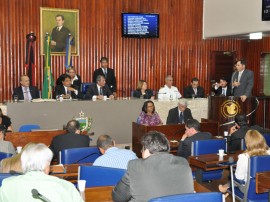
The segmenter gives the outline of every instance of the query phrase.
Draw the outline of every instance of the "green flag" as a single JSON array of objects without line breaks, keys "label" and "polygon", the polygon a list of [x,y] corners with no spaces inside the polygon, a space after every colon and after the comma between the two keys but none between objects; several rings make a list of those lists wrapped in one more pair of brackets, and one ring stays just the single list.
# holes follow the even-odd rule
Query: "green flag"
[{"label": "green flag", "polygon": [[45,99],[52,99],[52,90],[54,82],[53,79],[51,69],[51,59],[50,52],[51,38],[49,34],[47,32],[46,34],[44,46],[45,50],[44,63],[44,77],[42,93],[42,98]]}]

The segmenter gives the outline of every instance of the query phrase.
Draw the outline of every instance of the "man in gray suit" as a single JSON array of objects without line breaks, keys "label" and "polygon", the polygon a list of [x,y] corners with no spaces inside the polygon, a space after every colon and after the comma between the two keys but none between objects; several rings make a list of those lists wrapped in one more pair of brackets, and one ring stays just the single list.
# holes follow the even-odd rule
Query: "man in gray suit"
[{"label": "man in gray suit", "polygon": [[232,81],[233,95],[241,98],[241,99],[243,103],[246,99],[248,97],[252,96],[252,91],[254,83],[254,75],[253,71],[249,70],[246,69],[246,61],[244,60],[239,60],[236,65],[237,71],[234,75],[232,79],[233,79]]},{"label": "man in gray suit", "polygon": [[113,201],[128,201],[145,202],[152,198],[168,195],[187,193],[194,193],[194,188],[191,170],[186,159],[169,154],[170,146],[169,142],[165,135],[156,131],[151,131],[143,136],[141,140],[142,148],[142,159],[131,160],[128,165],[127,172],[113,190],[112,195]]}]

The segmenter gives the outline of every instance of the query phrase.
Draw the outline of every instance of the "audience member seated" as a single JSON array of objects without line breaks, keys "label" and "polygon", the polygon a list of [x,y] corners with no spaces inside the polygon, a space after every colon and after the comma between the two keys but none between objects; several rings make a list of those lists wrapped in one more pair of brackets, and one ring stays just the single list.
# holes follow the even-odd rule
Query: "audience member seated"
[{"label": "audience member seated", "polygon": [[151,131],[142,137],[141,141],[142,147],[142,159],[132,160],[129,162],[127,171],[119,183],[113,188],[112,195],[113,201],[147,201],[153,198],[168,195],[187,193],[194,193],[194,188],[192,174],[188,163],[186,159],[169,154],[170,148],[170,144],[165,135],[157,131]]},{"label": "audience member seated", "polygon": [[[248,173],[248,162],[250,157],[253,156],[270,155],[270,151],[268,146],[267,145],[264,137],[258,131],[254,130],[248,130],[244,138],[245,140],[246,145],[246,149],[243,153],[238,156],[237,167],[236,166],[235,176],[238,180],[246,182],[247,181]],[[224,193],[226,192],[230,185],[228,183],[224,185],[219,185],[219,190]],[[238,188],[242,191],[243,191],[241,186]]]},{"label": "audience member seated", "polygon": [[0,125],[3,125],[6,129],[7,131],[11,131],[11,132],[13,131],[11,120],[9,117],[4,115],[1,108],[0,109]]},{"label": "audience member seated", "polygon": [[70,99],[70,96],[74,99],[82,98],[81,92],[78,89],[78,87],[71,84],[71,77],[67,74],[63,76],[62,85],[57,85],[55,89],[55,93],[56,97],[60,95],[65,99]]},{"label": "audience member seated", "polygon": [[24,146],[21,152],[17,154],[12,156],[12,157],[4,159],[1,162],[0,169],[0,173],[22,173],[21,158],[21,156],[22,152],[30,145],[35,143],[28,143],[28,144]]},{"label": "audience member seated", "polygon": [[103,155],[96,159],[94,163],[92,164],[95,166],[99,166],[115,168],[123,169],[127,169],[127,166],[129,161],[137,158],[136,154],[133,151],[125,149],[120,149],[116,147],[115,146],[115,141],[108,135],[102,135],[98,138],[97,142],[97,146]]},{"label": "audience member seated", "polygon": [[192,84],[184,88],[184,98],[203,98],[205,97],[205,93],[203,87],[199,86],[199,82],[198,78],[192,78],[191,83]]},{"label": "audience member seated", "polygon": [[244,138],[246,134],[249,129],[248,122],[247,118],[245,114],[239,114],[235,116],[235,125],[230,128],[228,139],[228,152],[232,152],[237,151],[242,149],[241,146],[241,140],[244,139]]},{"label": "audience member seated", "polygon": [[216,96],[230,96],[232,95],[231,91],[231,87],[228,84],[228,82],[226,78],[225,77],[221,77],[219,83],[217,83],[213,84],[213,90]]},{"label": "audience member seated", "polygon": [[144,102],[144,104],[142,108],[142,111],[139,116],[137,120],[137,122],[138,124],[150,126],[161,125],[163,124],[161,119],[160,118],[158,114],[155,110],[155,108],[154,104],[151,100],[147,100],[149,101]]},{"label": "audience member seated", "polygon": [[50,148],[53,152],[54,154],[57,158],[58,160],[59,155],[59,151],[63,150],[64,149],[76,148],[85,147],[89,147],[90,145],[90,138],[86,135],[81,135],[80,126],[79,122],[75,120],[72,120],[67,123],[66,129],[68,133],[66,134],[58,135],[53,138],[51,144],[50,143]]},{"label": "audience member seated", "polygon": [[12,143],[8,141],[5,141],[4,139],[6,131],[6,130],[5,126],[1,125],[0,126],[0,152],[14,154],[16,153],[14,147]]},{"label": "audience member seated", "polygon": [[181,98],[181,95],[177,88],[178,87],[173,86],[173,77],[171,75],[167,75],[165,79],[165,83],[164,87],[160,88],[159,92],[158,93],[158,99],[163,100],[175,100]]},{"label": "audience member seated", "polygon": [[62,81],[64,80],[64,75],[68,74],[71,78],[71,83],[72,85],[77,87],[78,91],[80,89],[81,83],[82,83],[81,78],[77,73],[76,75],[76,71],[74,67],[71,67],[66,73],[59,76],[56,82],[56,85],[62,85]]},{"label": "audience member seated", "polygon": [[180,124],[187,123],[185,122],[189,119],[193,119],[191,112],[192,111],[188,108],[187,107],[187,100],[183,99],[180,99],[178,103],[178,106],[169,110],[168,116],[167,119],[166,124]]},{"label": "audience member seated", "polygon": [[14,95],[17,95],[19,100],[31,101],[33,99],[41,98],[40,97],[38,88],[34,86],[30,86],[30,80],[28,76],[26,75],[22,75],[20,78],[20,82],[21,86],[14,89],[13,90],[13,98],[14,100]]},{"label": "audience member seated", "polygon": [[177,155],[180,156],[181,156],[187,159],[191,154],[191,148],[192,142],[199,140],[204,140],[211,139],[212,137],[212,135],[208,132],[200,132],[200,123],[195,119],[189,119],[185,124],[185,129],[186,129],[185,133],[182,137],[181,141],[178,148]]},{"label": "audience member seated", "polygon": [[[22,153],[21,158],[22,165],[23,175],[16,176],[4,179],[0,191],[0,201],[11,202],[18,202],[22,201],[33,202],[41,200],[39,194],[33,195],[33,189],[36,189],[37,191],[48,199],[48,201],[67,202],[84,202],[73,184],[65,180],[52,176],[48,175],[50,168],[50,163],[52,159],[53,155],[49,148],[43,144],[32,144],[25,149]],[[16,194],[14,194],[14,190],[16,190]]]},{"label": "audience member seated", "polygon": [[114,96],[109,88],[106,84],[105,77],[101,75],[98,75],[95,83],[88,87],[86,94],[85,99],[90,99],[95,100],[95,99],[99,100],[103,100],[105,95],[106,96],[108,97],[113,100]]},{"label": "audience member seated", "polygon": [[139,80],[137,87],[137,88],[133,93],[133,97],[147,99],[154,99],[153,92],[151,89],[147,89],[147,84],[145,80]]}]

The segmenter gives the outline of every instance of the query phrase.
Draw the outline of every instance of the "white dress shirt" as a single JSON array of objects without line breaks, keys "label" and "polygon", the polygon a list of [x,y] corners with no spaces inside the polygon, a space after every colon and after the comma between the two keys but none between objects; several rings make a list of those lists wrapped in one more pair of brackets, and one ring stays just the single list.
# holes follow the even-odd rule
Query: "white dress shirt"
[{"label": "white dress shirt", "polygon": [[158,99],[163,100],[176,100],[182,97],[180,93],[177,88],[178,87],[173,86],[172,85],[170,89],[167,85],[163,85],[165,86],[161,88],[158,93]]}]

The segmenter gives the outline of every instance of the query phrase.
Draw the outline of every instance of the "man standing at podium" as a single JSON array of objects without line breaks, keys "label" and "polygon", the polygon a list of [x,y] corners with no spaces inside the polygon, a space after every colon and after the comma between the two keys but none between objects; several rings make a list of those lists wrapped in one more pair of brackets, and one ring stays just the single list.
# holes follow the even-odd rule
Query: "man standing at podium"
[{"label": "man standing at podium", "polygon": [[254,75],[253,71],[246,69],[246,61],[244,60],[239,60],[236,65],[237,71],[234,75],[232,79],[233,79],[232,82],[233,95],[241,98],[242,102],[244,102],[248,96],[249,97],[252,96],[252,91],[254,83]]}]

